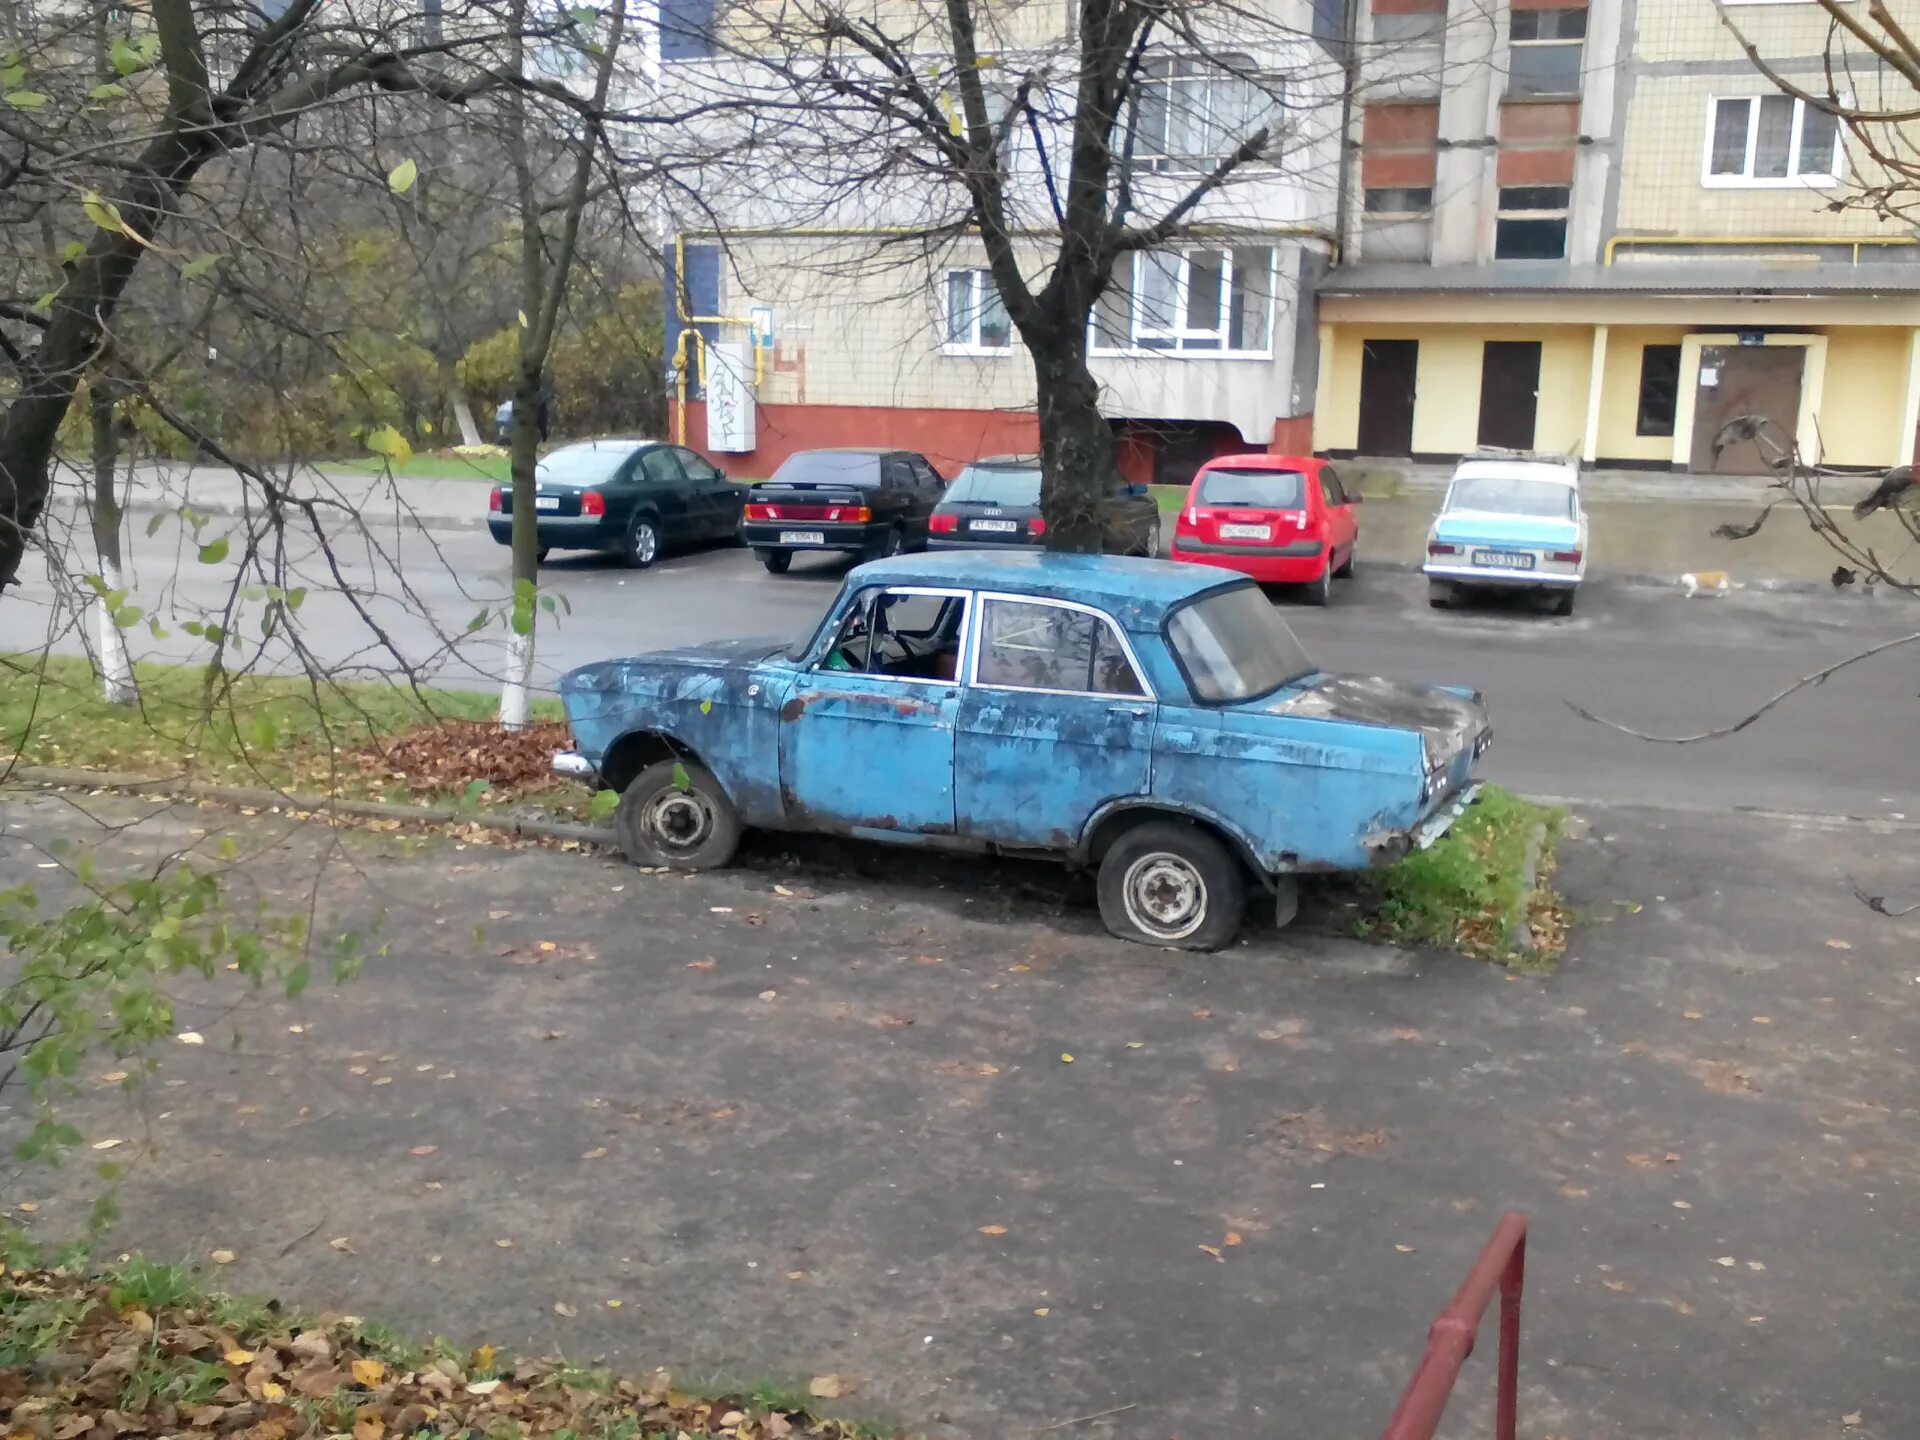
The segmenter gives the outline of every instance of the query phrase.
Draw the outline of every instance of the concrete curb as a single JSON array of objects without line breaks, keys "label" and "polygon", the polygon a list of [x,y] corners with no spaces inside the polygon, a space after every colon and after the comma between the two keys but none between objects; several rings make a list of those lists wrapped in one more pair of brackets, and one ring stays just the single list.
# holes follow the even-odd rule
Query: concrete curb
[{"label": "concrete curb", "polygon": [[[405,510],[400,517],[424,531],[453,529],[484,530],[487,525],[486,514],[444,515]],[[247,507],[232,500],[192,501],[194,509],[205,516],[232,517],[259,512],[260,506]],[[178,504],[151,497],[133,497],[125,508],[129,514],[176,514],[179,508]]]},{"label": "concrete curb", "polygon": [[1503,943],[1510,953],[1524,958],[1532,956],[1536,950],[1535,940],[1528,921],[1529,902],[1538,885],[1539,868],[1544,849],[1547,832],[1546,822],[1536,822],[1528,837],[1522,865],[1522,888],[1518,899],[1503,920]]},{"label": "concrete curb", "polygon": [[5,783],[37,789],[79,788],[164,797],[179,800],[202,800],[242,807],[264,808],[283,807],[369,819],[393,819],[418,825],[469,824],[517,838],[552,839],[611,847],[617,844],[614,832],[607,828],[526,817],[497,816],[466,811],[450,806],[426,806],[308,795],[260,787],[240,787],[182,778],[161,778],[136,774],[56,767],[20,766],[1,778]]}]

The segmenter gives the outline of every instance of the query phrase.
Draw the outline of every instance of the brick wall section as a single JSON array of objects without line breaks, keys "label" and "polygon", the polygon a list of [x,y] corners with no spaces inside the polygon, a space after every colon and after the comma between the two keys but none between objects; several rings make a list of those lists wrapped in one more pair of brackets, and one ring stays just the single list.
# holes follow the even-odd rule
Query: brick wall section
[{"label": "brick wall section", "polygon": [[1579,130],[1579,102],[1506,103],[1500,110],[1497,180],[1501,186],[1570,185],[1573,181],[1575,158],[1574,142]]},{"label": "brick wall section", "polygon": [[1439,108],[1437,102],[1374,103],[1364,108],[1362,126],[1361,182],[1366,188],[1383,188],[1432,186],[1435,177]]}]

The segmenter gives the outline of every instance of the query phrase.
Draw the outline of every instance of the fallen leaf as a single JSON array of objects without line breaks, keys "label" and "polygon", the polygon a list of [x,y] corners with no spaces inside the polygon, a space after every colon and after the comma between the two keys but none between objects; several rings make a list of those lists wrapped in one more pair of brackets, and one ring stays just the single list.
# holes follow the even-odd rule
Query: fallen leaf
[{"label": "fallen leaf", "polygon": [[737,1426],[747,1418],[746,1413],[739,1410],[730,1410],[720,1415],[719,1424],[723,1427],[730,1427]]},{"label": "fallen leaf", "polygon": [[237,1366],[244,1366],[249,1365],[256,1359],[256,1352],[236,1348],[226,1351],[222,1357],[226,1363]]},{"label": "fallen leaf", "polygon": [[1126,1042],[1126,1048],[1134,1050],[1144,1048],[1144,1042]]},{"label": "fallen leaf", "polygon": [[1863,1422],[1863,1415],[1861,1411],[1846,1412],[1841,1417],[1841,1422],[1845,1427],[1852,1428],[1860,1426]]},{"label": "fallen leaf", "polygon": [[777,998],[777,990],[769,989],[759,992],[758,998],[763,1001],[771,1001]]},{"label": "fallen leaf", "polygon": [[1393,1034],[1396,1040],[1411,1042],[1422,1040],[1422,1032],[1412,1027],[1401,1026],[1394,1029]]},{"label": "fallen leaf", "polygon": [[19,1212],[29,1214],[36,1213],[40,1207],[37,1202],[19,1202],[14,1208]]},{"label": "fallen leaf", "polygon": [[783,885],[777,884],[773,886],[773,892],[778,895],[785,897],[791,897],[794,893],[791,889]]},{"label": "fallen leaf", "polygon": [[204,1037],[196,1032],[189,1031],[179,1033],[175,1039],[180,1043],[191,1046],[200,1046],[204,1044]]},{"label": "fallen leaf", "polygon": [[103,1084],[115,1084],[123,1082],[129,1078],[129,1072],[123,1071],[113,1071],[103,1074],[100,1078]]},{"label": "fallen leaf", "polygon": [[331,1249],[341,1253],[353,1254],[357,1253],[354,1249],[350,1238],[346,1236],[332,1238],[328,1243]]},{"label": "fallen leaf", "polygon": [[1703,1018],[1701,1012],[1695,1011],[1687,1011],[1683,1013],[1683,1018],[1689,1021],[1697,1021]]},{"label": "fallen leaf", "polygon": [[1638,1168],[1653,1168],[1659,1163],[1651,1155],[1644,1153],[1635,1153],[1625,1156],[1628,1163]]},{"label": "fallen leaf", "polygon": [[1722,1256],[1715,1259],[1713,1263],[1723,1267],[1729,1268],[1733,1267],[1736,1263],[1735,1257],[1731,1256]]},{"label": "fallen leaf", "polygon": [[990,1224],[979,1227],[979,1233],[991,1236],[998,1236],[1008,1234],[1007,1226],[996,1224]]},{"label": "fallen leaf", "polygon": [[349,1067],[349,1074],[357,1076],[365,1076],[368,1072],[368,1067],[364,1065],[356,1065]]},{"label": "fallen leaf", "polygon": [[562,1301],[554,1304],[553,1309],[555,1313],[565,1318],[576,1318],[578,1313],[576,1307],[566,1302]]},{"label": "fallen leaf", "polygon": [[792,1281],[800,1281],[807,1278],[807,1273],[803,1270],[793,1270],[786,1273],[786,1278]]},{"label": "fallen leaf", "polygon": [[1217,1261],[1224,1262],[1224,1256],[1221,1250],[1217,1247],[1202,1244],[1197,1246],[1198,1249],[1212,1257]]},{"label": "fallen leaf", "polygon": [[1826,941],[1827,947],[1837,950],[1849,950],[1853,948],[1850,942],[1840,939],[1830,939]]},{"label": "fallen leaf", "polygon": [[589,1160],[603,1158],[610,1153],[607,1147],[601,1146],[583,1153],[582,1159]]},{"label": "fallen leaf", "polygon": [[385,1423],[382,1418],[369,1409],[363,1409],[356,1415],[351,1432],[352,1440],[382,1440],[385,1433]]},{"label": "fallen leaf", "polygon": [[1759,1025],[1767,1025],[1772,1023],[1770,1017],[1764,1016],[1756,1016],[1752,1018],[1752,1023]]},{"label": "fallen leaf", "polygon": [[416,1073],[426,1073],[432,1071],[435,1067],[430,1063],[420,1064],[415,1066]]},{"label": "fallen leaf", "polygon": [[437,1145],[426,1144],[412,1147],[408,1153],[419,1158],[437,1153]]},{"label": "fallen leaf", "polygon": [[1765,1272],[1766,1268],[1765,1263],[1755,1260],[1746,1261],[1748,1269],[1755,1272]]},{"label": "fallen leaf", "polygon": [[378,1087],[388,1085],[392,1083],[392,1077],[388,1076],[376,1077],[372,1082],[373,1086]]},{"label": "fallen leaf", "polygon": [[1193,1018],[1205,1020],[1212,1018],[1214,1012],[1210,1009],[1200,1009],[1192,1012]]},{"label": "fallen leaf", "polygon": [[617,1309],[622,1308],[623,1304],[622,1300],[615,1298],[611,1298],[604,1301],[606,1308],[613,1309]]},{"label": "fallen leaf", "polygon": [[372,1358],[361,1358],[353,1361],[350,1368],[354,1381],[365,1388],[371,1389],[381,1383],[386,1373],[386,1367],[380,1360]]},{"label": "fallen leaf", "polygon": [[497,1354],[496,1348],[490,1344],[484,1344],[475,1348],[470,1357],[470,1368],[477,1371],[484,1371],[493,1368]]},{"label": "fallen leaf", "polygon": [[270,1403],[279,1401],[284,1399],[286,1395],[285,1389],[277,1383],[270,1381],[263,1381],[257,1386],[258,1397],[261,1401]]},{"label": "fallen leaf", "polygon": [[1243,1236],[1238,1231],[1228,1231],[1225,1235],[1223,1244],[1228,1247],[1237,1247],[1243,1243]]},{"label": "fallen leaf", "polygon": [[557,951],[558,947],[555,942],[547,941],[539,941],[537,947],[539,951],[549,953]]},{"label": "fallen leaf", "polygon": [[809,1394],[815,1398],[824,1399],[840,1398],[855,1387],[844,1377],[834,1374],[814,1376],[809,1383]]},{"label": "fallen leaf", "polygon": [[686,968],[704,971],[710,971],[715,968],[716,962],[712,957],[693,962],[689,962]]},{"label": "fallen leaf", "polygon": [[225,1249],[216,1249],[211,1252],[209,1257],[215,1265],[225,1265],[233,1263],[236,1258],[235,1252]]},{"label": "fallen leaf", "polygon": [[492,1393],[497,1390],[502,1382],[496,1378],[472,1382],[466,1387],[467,1393],[484,1396]]},{"label": "fallen leaf", "polygon": [[1070,1064],[1074,1062],[1074,1056],[1070,1053],[1062,1053],[1060,1057],[1062,1062]]},{"label": "fallen leaf", "polygon": [[91,1148],[97,1151],[112,1150],[125,1142],[119,1138],[108,1138],[94,1143]]},{"label": "fallen leaf", "polygon": [[1690,1210],[1692,1207],[1690,1203],[1684,1200],[1676,1200],[1672,1202],[1673,1208],[1681,1210]]},{"label": "fallen leaf", "polygon": [[1038,1307],[1032,1312],[1039,1317],[1047,1317],[1050,1313],[1050,1307]]},{"label": "fallen leaf", "polygon": [[515,1247],[515,1241],[510,1238],[500,1238],[493,1241],[497,1248],[506,1249],[510,1249]]},{"label": "fallen leaf", "polygon": [[1415,1247],[1399,1243],[1395,1243],[1394,1247],[1396,1251],[1406,1254],[1415,1253]]},{"label": "fallen leaf", "polygon": [[1613,1278],[1603,1278],[1602,1285],[1610,1291],[1617,1293],[1631,1293],[1634,1287],[1628,1282]]}]

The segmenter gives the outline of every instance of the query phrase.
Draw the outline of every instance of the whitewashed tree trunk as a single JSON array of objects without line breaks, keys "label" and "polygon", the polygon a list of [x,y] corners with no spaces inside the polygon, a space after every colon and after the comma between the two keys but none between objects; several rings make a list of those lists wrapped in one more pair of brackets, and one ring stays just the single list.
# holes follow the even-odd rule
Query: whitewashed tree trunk
[{"label": "whitewashed tree trunk", "polygon": [[[131,706],[138,698],[131,659],[123,634],[114,619],[112,610],[104,596],[95,599],[99,631],[99,660],[106,702],[113,705]],[[120,567],[103,559],[100,566],[102,581],[110,592],[124,589]]]},{"label": "whitewashed tree trunk", "polygon": [[449,401],[455,417],[464,446],[478,446],[485,443],[472,412],[470,400],[453,367],[446,367]]},{"label": "whitewashed tree trunk", "polygon": [[534,652],[534,637],[531,632],[524,635],[510,631],[506,667],[500,709],[500,722],[505,729],[514,730],[524,729],[531,721],[531,683]]},{"label": "whitewashed tree trunk", "polygon": [[[122,517],[117,487],[118,433],[114,402],[102,377],[95,376],[89,387],[93,474],[92,523],[100,579],[107,593],[119,595],[125,590],[120,548]],[[98,660],[106,703],[131,706],[138,698],[132,664],[123,634],[116,622],[106,594],[96,600],[99,646]]]}]

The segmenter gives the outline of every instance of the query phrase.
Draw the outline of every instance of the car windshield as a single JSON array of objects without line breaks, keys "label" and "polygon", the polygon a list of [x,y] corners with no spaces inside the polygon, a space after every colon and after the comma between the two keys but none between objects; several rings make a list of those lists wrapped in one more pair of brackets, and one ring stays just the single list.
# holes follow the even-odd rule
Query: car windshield
[{"label": "car windshield", "polygon": [[832,485],[877,488],[881,480],[880,457],[870,452],[813,451],[794,453],[778,467],[768,484]]},{"label": "car windshield", "polygon": [[1297,471],[1251,468],[1223,468],[1206,470],[1200,477],[1198,503],[1215,506],[1278,509],[1294,509],[1302,507],[1304,476]]},{"label": "car windshield", "polygon": [[1574,488],[1562,482],[1501,475],[1466,475],[1455,479],[1447,506],[1448,510],[1464,510],[1543,518],[1571,518],[1574,513]]},{"label": "car windshield", "polygon": [[589,485],[608,481],[633,454],[636,446],[573,445],[559,448],[537,461],[536,482],[569,485]]},{"label": "car windshield", "polygon": [[978,502],[1006,506],[1038,506],[1040,498],[1041,474],[1040,469],[974,465],[966,467],[947,489],[944,498],[948,501]]},{"label": "car windshield", "polygon": [[1257,585],[1248,584],[1213,593],[1174,612],[1168,622],[1168,635],[1198,699],[1210,703],[1234,703],[1262,696],[1316,669],[1306,650]]}]

